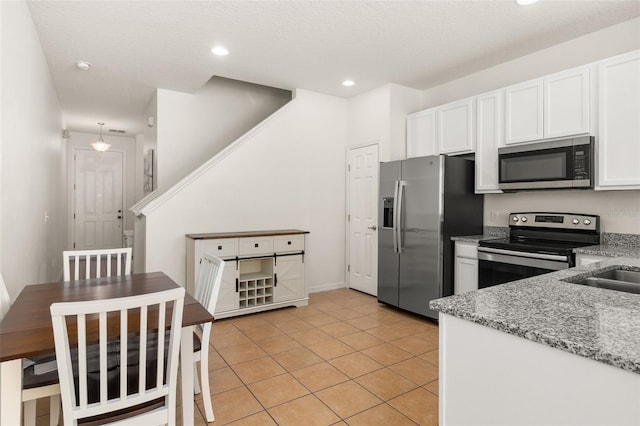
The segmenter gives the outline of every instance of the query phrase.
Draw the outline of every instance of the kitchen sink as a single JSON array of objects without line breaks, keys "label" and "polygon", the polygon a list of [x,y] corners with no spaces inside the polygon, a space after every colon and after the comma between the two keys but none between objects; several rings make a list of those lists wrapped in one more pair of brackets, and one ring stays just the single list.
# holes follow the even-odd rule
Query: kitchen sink
[{"label": "kitchen sink", "polygon": [[588,277],[573,281],[566,280],[572,283],[614,290],[630,293],[640,294],[640,271],[634,271],[619,269],[614,269],[592,275]]}]

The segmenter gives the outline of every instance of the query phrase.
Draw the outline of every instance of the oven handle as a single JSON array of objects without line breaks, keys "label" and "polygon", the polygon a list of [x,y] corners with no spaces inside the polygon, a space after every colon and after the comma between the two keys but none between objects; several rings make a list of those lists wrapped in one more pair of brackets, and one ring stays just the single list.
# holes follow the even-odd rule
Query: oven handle
[{"label": "oven handle", "polygon": [[501,249],[497,249],[485,247],[478,247],[478,253],[483,252],[499,254],[537,259],[552,260],[564,262],[570,262],[567,256],[536,253],[525,252],[508,250]]},{"label": "oven handle", "polygon": [[569,263],[566,260],[565,262],[541,259],[492,253],[486,253],[478,251],[478,258],[479,262],[490,262],[499,263],[544,269],[552,271],[566,269],[570,267]]}]

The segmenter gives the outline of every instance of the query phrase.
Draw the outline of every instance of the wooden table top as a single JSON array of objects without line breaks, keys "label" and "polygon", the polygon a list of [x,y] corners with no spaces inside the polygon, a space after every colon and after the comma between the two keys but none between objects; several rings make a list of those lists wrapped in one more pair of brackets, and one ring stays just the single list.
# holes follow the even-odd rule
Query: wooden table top
[{"label": "wooden table top", "polygon": [[[162,271],[95,279],[30,285],[24,288],[0,324],[0,362],[19,358],[23,358],[55,351],[49,306],[55,302],[96,300],[139,295],[180,287]],[[213,321],[213,316],[197,301],[190,294],[185,293],[182,327]]]},{"label": "wooden table top", "polygon": [[227,238],[250,237],[258,237],[271,236],[284,235],[307,234],[310,232],[308,231],[293,229],[286,229],[282,230],[270,230],[254,231],[232,232],[210,233],[186,234],[186,237],[192,239],[220,239]]}]

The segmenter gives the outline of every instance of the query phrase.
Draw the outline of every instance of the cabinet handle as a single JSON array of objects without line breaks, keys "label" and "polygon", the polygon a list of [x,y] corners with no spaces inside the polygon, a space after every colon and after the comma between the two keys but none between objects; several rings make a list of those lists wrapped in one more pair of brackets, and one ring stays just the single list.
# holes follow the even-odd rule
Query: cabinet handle
[{"label": "cabinet handle", "polygon": [[220,244],[218,247],[218,250],[222,250],[222,246]]},{"label": "cabinet handle", "polygon": [[278,273],[274,274],[274,287],[277,287],[277,274]]},{"label": "cabinet handle", "polygon": [[239,280],[240,279],[236,278],[236,294],[239,290]]},{"label": "cabinet handle", "polygon": [[256,242],[254,246],[256,247],[254,248],[256,248],[260,247],[259,246],[258,242],[257,244]]},{"label": "cabinet handle", "polygon": [[291,241],[287,241],[289,242],[286,244],[291,245]]}]

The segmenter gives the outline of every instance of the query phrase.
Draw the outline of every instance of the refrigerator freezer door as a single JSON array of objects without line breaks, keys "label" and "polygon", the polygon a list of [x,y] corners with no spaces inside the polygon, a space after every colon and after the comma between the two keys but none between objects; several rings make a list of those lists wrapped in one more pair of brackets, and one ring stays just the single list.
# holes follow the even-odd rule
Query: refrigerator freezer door
[{"label": "refrigerator freezer door", "polygon": [[402,162],[402,180],[406,182],[404,186],[403,202],[400,208],[401,245],[399,291],[399,307],[406,310],[437,319],[437,313],[428,308],[429,301],[441,297],[442,261],[441,228],[442,216],[442,192],[443,160],[440,156],[410,158]]},{"label": "refrigerator freezer door", "polygon": [[[401,161],[380,163],[379,207],[378,246],[378,300],[393,306],[398,306],[398,289],[399,257],[395,246],[396,196],[398,182],[400,179]],[[385,208],[387,217],[385,221]]]}]

